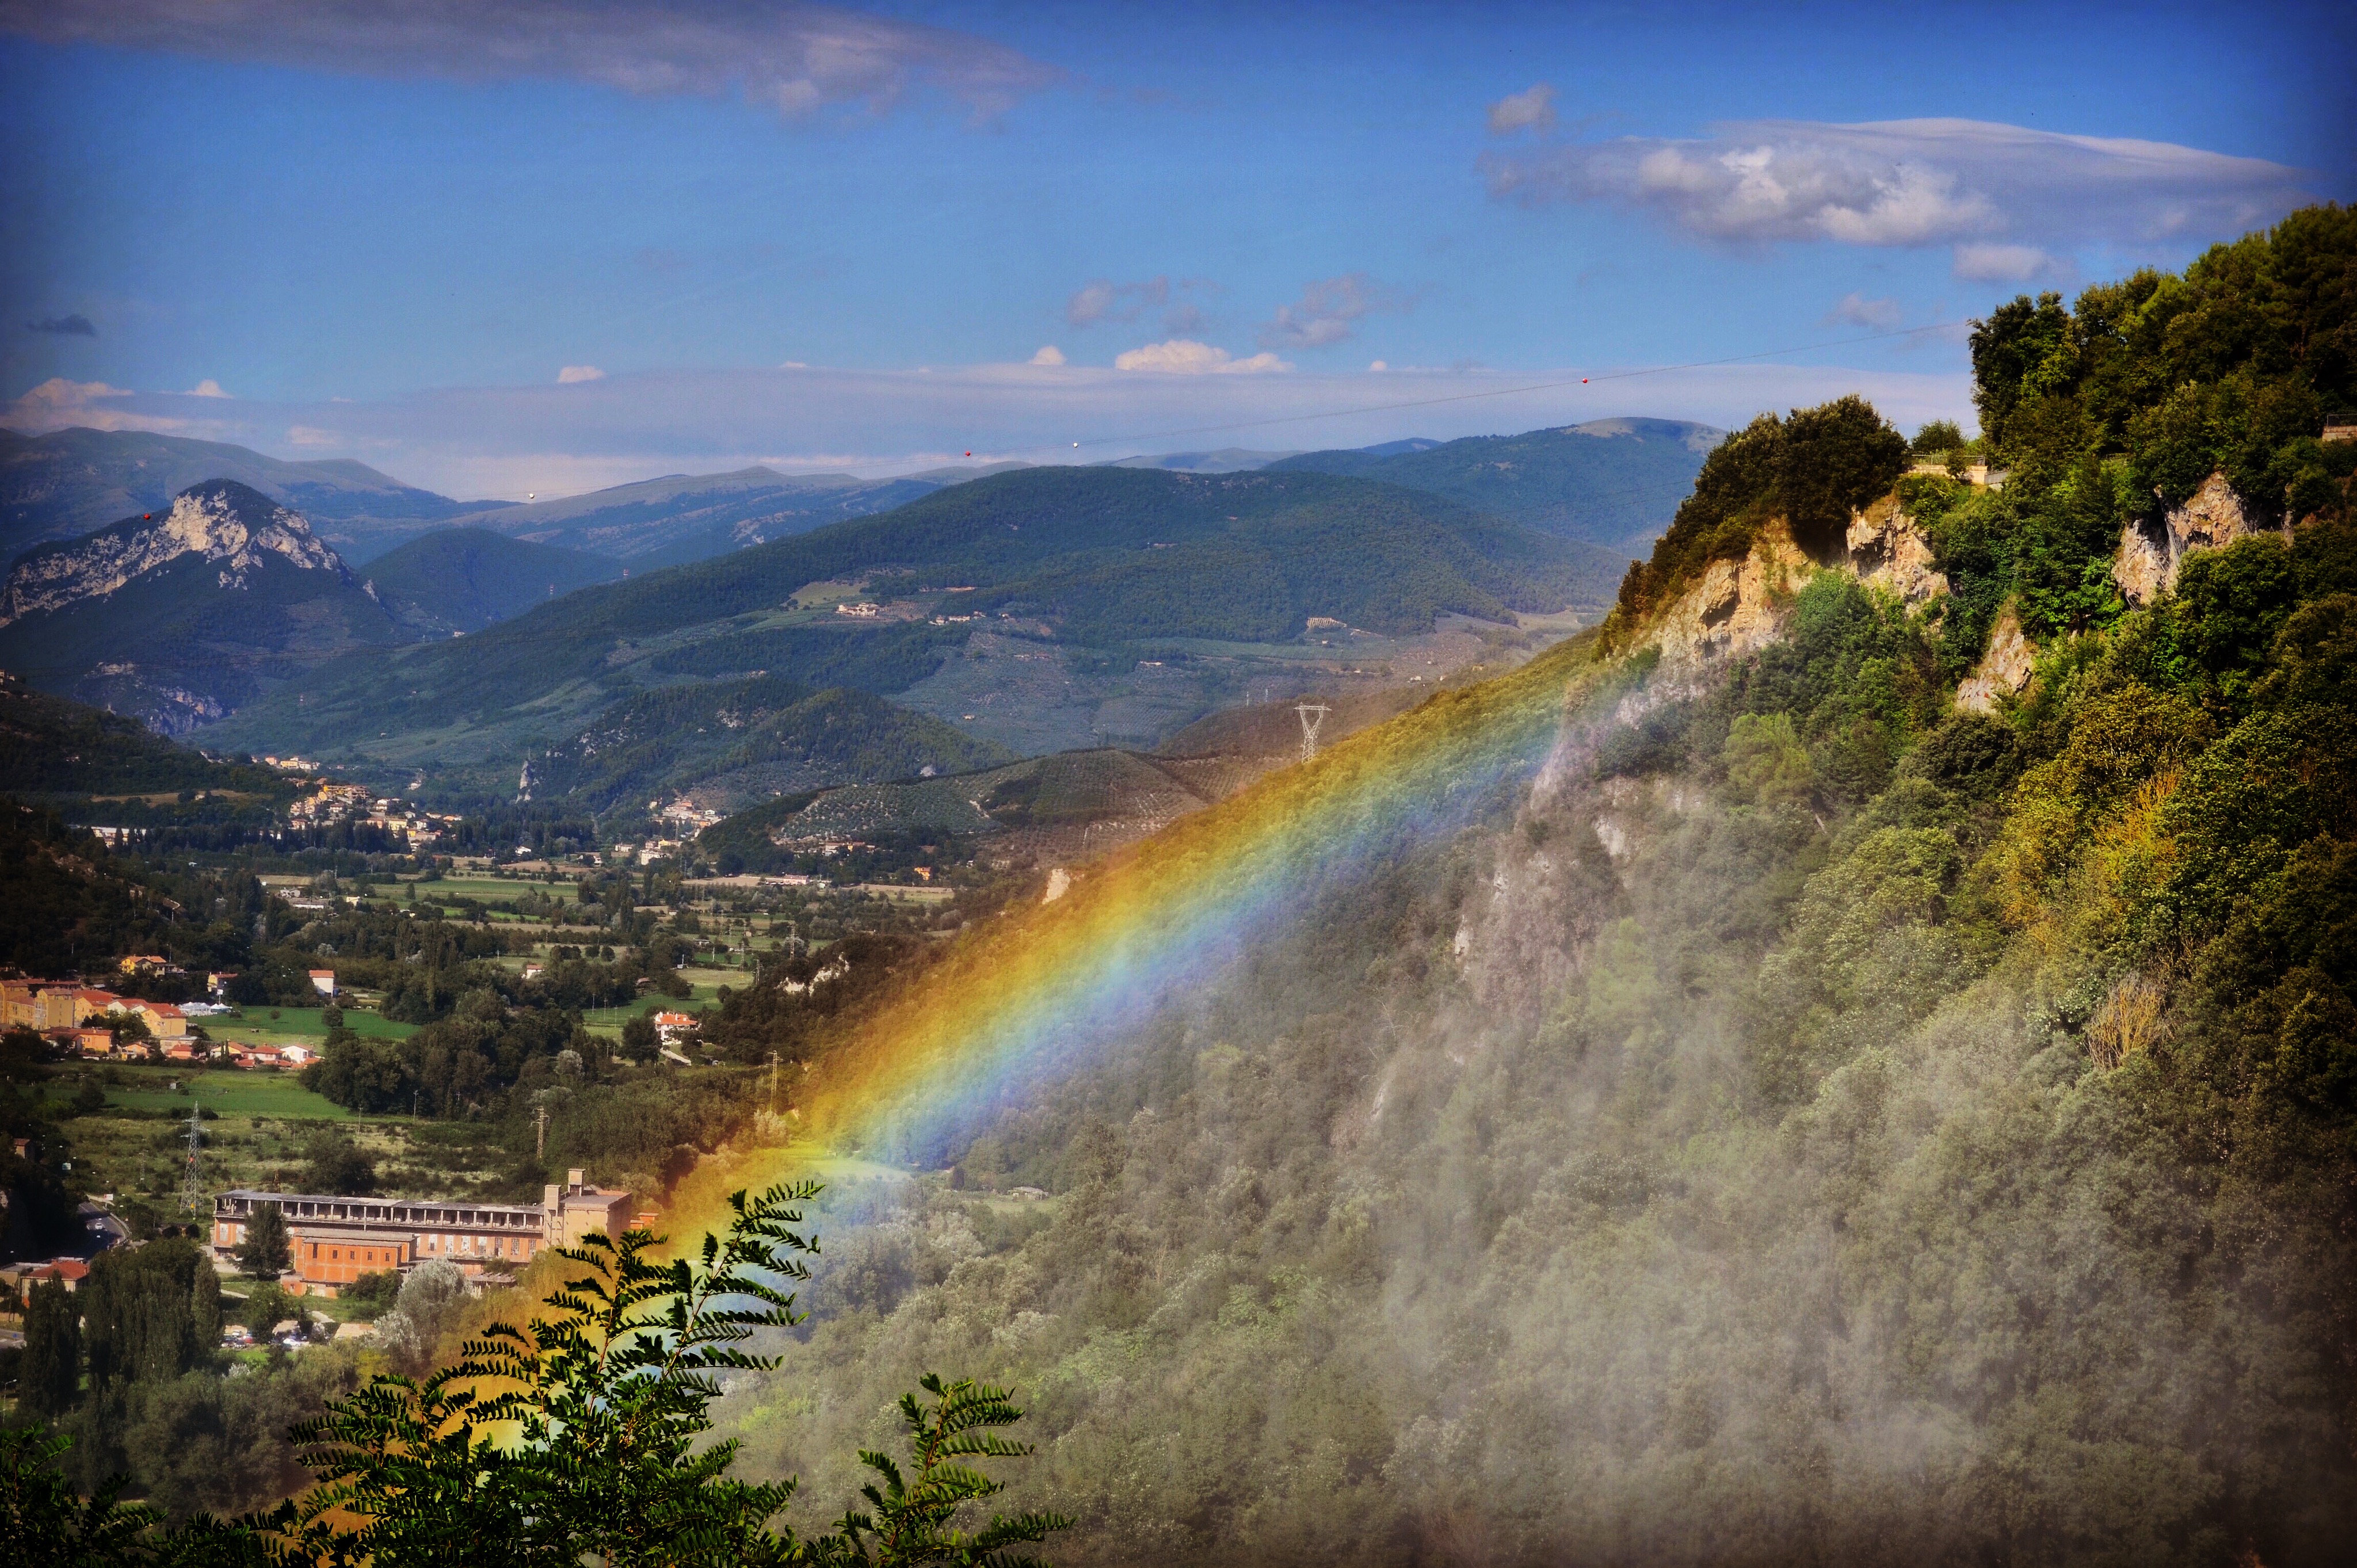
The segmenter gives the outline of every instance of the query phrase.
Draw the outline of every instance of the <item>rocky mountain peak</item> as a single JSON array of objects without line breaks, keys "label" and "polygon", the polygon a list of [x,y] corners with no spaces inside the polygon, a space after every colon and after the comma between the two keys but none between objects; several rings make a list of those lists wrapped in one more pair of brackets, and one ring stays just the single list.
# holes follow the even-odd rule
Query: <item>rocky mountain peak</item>
[{"label": "rocky mountain peak", "polygon": [[305,518],[247,485],[219,478],[190,487],[175,497],[168,511],[129,518],[82,538],[31,551],[15,562],[0,596],[0,627],[30,615],[114,593],[144,575],[191,556],[215,570],[221,588],[244,590],[273,556],[299,570],[331,573],[347,582],[350,574],[334,550],[317,538]]}]

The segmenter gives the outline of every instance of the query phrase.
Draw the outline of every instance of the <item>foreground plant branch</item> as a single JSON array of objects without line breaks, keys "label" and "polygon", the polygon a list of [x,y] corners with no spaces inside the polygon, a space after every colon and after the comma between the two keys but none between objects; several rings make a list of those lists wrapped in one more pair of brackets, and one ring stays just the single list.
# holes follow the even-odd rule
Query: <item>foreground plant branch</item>
[{"label": "foreground plant branch", "polygon": [[911,1434],[913,1480],[883,1454],[860,1455],[880,1477],[833,1533],[803,1540],[776,1521],[796,1493],[793,1479],[757,1484],[731,1477],[737,1440],[703,1445],[724,1372],[773,1370],[779,1362],[745,1348],[758,1331],[804,1322],[786,1284],[807,1281],[815,1239],[798,1230],[817,1182],[730,1194],[731,1218],[723,1235],[705,1235],[696,1259],[653,1260],[662,1238],[640,1229],[556,1252],[573,1269],[526,1327],[498,1324],[464,1344],[458,1363],[423,1380],[382,1375],[293,1434],[320,1483],[298,1501],[228,1524],[204,1519],[159,1537],[152,1510],[115,1502],[112,1488],[83,1503],[56,1473],[64,1441],[10,1436],[0,1447],[0,1542],[69,1540],[90,1543],[80,1563],[373,1564],[373,1568],[574,1568],[585,1562],[630,1568],[716,1563],[1027,1568],[1040,1562],[1007,1549],[1040,1542],[1072,1521],[1049,1512],[998,1517],[971,1534],[954,1527],[960,1509],[1004,1488],[964,1460],[1028,1455],[1033,1449],[996,1434],[1022,1418],[1004,1390],[924,1376],[931,1409],[910,1393],[900,1403]]}]

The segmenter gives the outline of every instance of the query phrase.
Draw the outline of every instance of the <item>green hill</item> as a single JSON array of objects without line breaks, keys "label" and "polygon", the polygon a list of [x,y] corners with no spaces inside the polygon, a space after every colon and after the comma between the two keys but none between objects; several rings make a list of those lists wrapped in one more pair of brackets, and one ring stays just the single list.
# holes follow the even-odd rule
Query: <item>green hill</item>
[{"label": "green hill", "polygon": [[582,586],[613,580],[623,575],[620,564],[608,557],[513,538],[479,527],[441,529],[411,541],[371,561],[361,575],[405,633],[416,637],[448,637],[453,631],[474,632]]},{"label": "green hill", "polygon": [[779,676],[662,687],[619,703],[572,738],[531,759],[531,789],[535,800],[563,799],[593,811],[684,792],[707,808],[733,811],[770,797],[866,780],[963,772],[1008,759],[1004,749],[970,739],[938,720],[907,711],[866,693],[834,688],[816,693]]},{"label": "green hill", "polygon": [[[878,517],[848,521],[691,565],[583,590],[473,636],[339,663],[225,725],[216,744],[330,749],[407,735],[446,762],[454,753],[518,759],[576,731],[613,701],[683,676],[769,673],[813,688],[843,684],[886,695],[921,681],[972,629],[969,620],[934,625],[948,615],[1032,625],[1060,641],[1097,649],[1144,637],[1271,639],[1298,636],[1313,615],[1390,633],[1429,629],[1434,617],[1452,611],[1484,617],[1606,602],[1623,564],[1616,555],[1487,518],[1454,501],[1389,485],[1318,474],[1199,476],[1125,469],[1035,468],[954,486]],[[853,584],[896,611],[866,621],[793,600],[798,589],[826,582]]]},{"label": "green hill", "polygon": [[1618,418],[1512,435],[1472,437],[1444,443],[1411,442],[1368,449],[1312,452],[1274,461],[1265,472],[1316,471],[1386,481],[1447,496],[1486,512],[1558,536],[1619,549],[1647,539],[1666,526],[1700,467],[1704,456],[1723,433],[1703,424],[1646,418]]},{"label": "green hill", "polygon": [[727,474],[667,476],[571,497],[507,507],[460,522],[490,528],[524,540],[615,557],[642,571],[700,560],[848,519],[884,511],[942,488],[939,481],[916,477],[868,481],[845,474],[789,476],[758,466]]},{"label": "green hill", "polygon": [[264,768],[220,762],[153,733],[134,719],[40,693],[6,672],[0,672],[0,794],[56,805],[81,823],[148,820],[162,802],[143,797],[221,796],[221,803],[273,801],[292,795],[291,786]]}]

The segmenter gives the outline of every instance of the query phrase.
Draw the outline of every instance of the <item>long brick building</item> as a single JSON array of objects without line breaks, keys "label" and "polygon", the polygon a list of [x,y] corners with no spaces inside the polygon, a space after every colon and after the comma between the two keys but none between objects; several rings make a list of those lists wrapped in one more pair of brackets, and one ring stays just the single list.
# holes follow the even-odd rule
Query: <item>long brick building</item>
[{"label": "long brick building", "polygon": [[404,1272],[431,1259],[448,1260],[470,1276],[491,1271],[513,1273],[547,1247],[575,1244],[594,1230],[615,1235],[633,1223],[638,1208],[630,1192],[597,1189],[578,1168],[568,1171],[565,1184],[546,1186],[540,1206],[305,1195],[237,1189],[216,1197],[212,1243],[217,1257],[226,1259],[246,1238],[248,1225],[262,1207],[275,1206],[284,1212],[289,1234],[294,1273],[306,1290],[330,1296],[365,1273]]}]

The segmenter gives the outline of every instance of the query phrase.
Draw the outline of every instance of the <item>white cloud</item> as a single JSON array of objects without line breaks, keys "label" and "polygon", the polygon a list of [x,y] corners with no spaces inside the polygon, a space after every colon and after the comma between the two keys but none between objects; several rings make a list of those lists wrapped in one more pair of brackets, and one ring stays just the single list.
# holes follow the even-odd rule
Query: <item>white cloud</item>
[{"label": "white cloud", "polygon": [[1273,353],[1264,352],[1241,360],[1232,359],[1228,350],[1194,340],[1177,338],[1147,345],[1118,354],[1114,362],[1116,371],[1157,372],[1168,374],[1252,373],[1289,371],[1294,368]]},{"label": "white cloud", "polygon": [[296,424],[288,427],[285,437],[291,446],[312,448],[345,445],[344,438],[336,431],[311,425]]},{"label": "white cloud", "polygon": [[1066,357],[1055,345],[1044,345],[1037,350],[1028,362],[1032,365],[1045,367],[1058,367],[1066,364]]},{"label": "white cloud", "polygon": [[1264,348],[1305,349],[1325,347],[1353,337],[1359,321],[1371,313],[1405,310],[1409,303],[1361,272],[1308,283],[1299,303],[1279,307],[1271,319],[1258,329],[1258,340]]},{"label": "white cloud", "polygon": [[940,92],[985,121],[1062,80],[1060,70],[979,36],[819,5],[736,0],[410,0],[395,6],[371,0],[113,0],[103,5],[56,5],[53,0],[0,0],[0,28],[55,42],[86,43],[343,72],[423,75],[471,81],[561,74],[644,95],[718,94],[733,90],[792,119],[842,105],[882,113],[919,88]]},{"label": "white cloud", "polygon": [[1889,298],[1869,298],[1854,290],[1837,302],[1823,319],[1824,326],[1849,325],[1878,330],[1895,330],[1904,317],[1901,308],[1896,300]]},{"label": "white cloud", "polygon": [[2039,247],[2016,244],[1977,242],[1956,246],[1953,258],[1953,273],[1959,279],[1979,282],[2020,283],[2069,269]]},{"label": "white cloud", "polygon": [[1481,162],[1494,197],[1529,203],[1601,200],[1647,211],[1700,239],[1741,245],[1820,241],[1869,247],[2037,242],[2048,247],[2086,243],[2146,244],[2233,235],[2277,218],[2304,200],[2299,172],[2277,164],[2157,142],[2072,135],[1974,120],[1935,119],[1847,124],[1770,121],[1727,124],[1706,139],[1628,138],[1486,156]]},{"label": "white cloud", "polygon": [[109,431],[177,429],[185,422],[107,404],[134,397],[135,393],[101,381],[77,382],[55,377],[32,388],[10,403],[0,417],[0,425],[21,434],[42,434],[76,426]]},{"label": "white cloud", "polygon": [[1372,361],[1368,368],[1371,372],[1382,372],[1389,370],[1389,366],[1385,360],[1378,359]]},{"label": "white cloud", "polygon": [[214,378],[204,378],[187,393],[191,396],[221,399],[231,397]]},{"label": "white cloud", "polygon": [[1491,105],[1488,111],[1488,127],[1493,136],[1508,136],[1526,129],[1546,131],[1555,124],[1555,90],[1547,83],[1538,83],[1522,92],[1510,95]]},{"label": "white cloud", "polygon": [[556,380],[559,384],[573,384],[597,381],[605,378],[606,373],[600,368],[591,365],[568,365],[561,368]]}]

